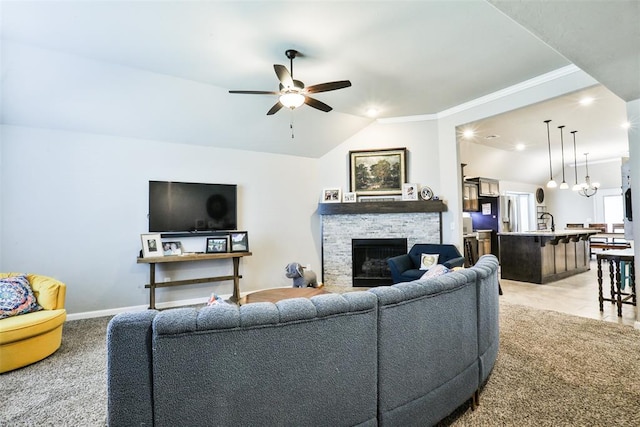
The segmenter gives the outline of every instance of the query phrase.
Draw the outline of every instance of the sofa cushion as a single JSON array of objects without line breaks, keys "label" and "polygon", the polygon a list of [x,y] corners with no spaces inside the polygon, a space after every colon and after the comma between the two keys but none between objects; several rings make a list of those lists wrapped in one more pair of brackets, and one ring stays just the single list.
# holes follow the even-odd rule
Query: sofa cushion
[{"label": "sofa cushion", "polygon": [[4,278],[0,279],[0,319],[41,310],[43,309],[38,303],[26,276],[23,275]]}]

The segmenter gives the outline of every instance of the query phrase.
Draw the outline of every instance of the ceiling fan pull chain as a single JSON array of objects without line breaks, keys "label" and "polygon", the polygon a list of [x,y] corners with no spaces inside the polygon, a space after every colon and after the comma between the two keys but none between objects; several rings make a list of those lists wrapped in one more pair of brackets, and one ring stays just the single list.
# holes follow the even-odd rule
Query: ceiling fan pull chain
[{"label": "ceiling fan pull chain", "polygon": [[291,138],[294,139],[293,120],[293,109],[291,109],[290,115],[291,113],[290,120]]}]

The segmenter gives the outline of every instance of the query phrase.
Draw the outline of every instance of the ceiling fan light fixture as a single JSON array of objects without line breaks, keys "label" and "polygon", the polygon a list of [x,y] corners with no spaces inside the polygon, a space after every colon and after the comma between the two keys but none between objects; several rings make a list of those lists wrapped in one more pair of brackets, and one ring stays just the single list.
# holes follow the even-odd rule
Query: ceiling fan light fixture
[{"label": "ceiling fan light fixture", "polygon": [[280,103],[287,108],[294,109],[303,105],[305,101],[305,97],[301,94],[296,92],[289,92],[281,95],[279,99]]}]

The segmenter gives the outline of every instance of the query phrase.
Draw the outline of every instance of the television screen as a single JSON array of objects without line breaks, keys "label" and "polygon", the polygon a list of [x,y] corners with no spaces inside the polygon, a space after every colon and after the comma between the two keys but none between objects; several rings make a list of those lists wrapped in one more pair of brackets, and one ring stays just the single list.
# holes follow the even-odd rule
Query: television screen
[{"label": "television screen", "polygon": [[149,181],[149,232],[189,232],[233,230],[237,229],[237,186],[228,184],[187,183],[182,182]]}]

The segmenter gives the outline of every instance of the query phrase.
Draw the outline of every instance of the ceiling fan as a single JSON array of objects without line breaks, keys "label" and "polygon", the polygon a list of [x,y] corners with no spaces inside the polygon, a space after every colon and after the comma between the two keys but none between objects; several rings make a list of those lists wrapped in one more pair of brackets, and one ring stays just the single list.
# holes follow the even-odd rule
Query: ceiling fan
[{"label": "ceiling fan", "polygon": [[293,79],[293,59],[300,54],[297,50],[289,49],[285,53],[290,60],[290,71],[284,65],[274,64],[274,70],[280,82],[279,87],[279,91],[254,91],[230,90],[229,93],[240,94],[279,95],[279,100],[267,113],[267,115],[273,115],[283,107],[294,109],[304,104],[325,112],[331,111],[332,107],[316,99],[309,97],[308,94],[330,91],[345,88],[351,86],[351,82],[347,80],[336,81],[318,84],[306,87],[302,81]]}]

